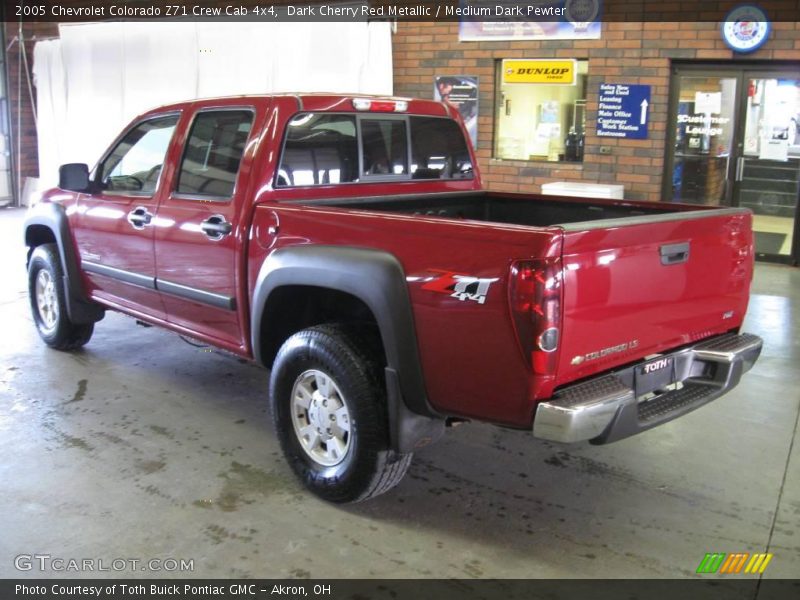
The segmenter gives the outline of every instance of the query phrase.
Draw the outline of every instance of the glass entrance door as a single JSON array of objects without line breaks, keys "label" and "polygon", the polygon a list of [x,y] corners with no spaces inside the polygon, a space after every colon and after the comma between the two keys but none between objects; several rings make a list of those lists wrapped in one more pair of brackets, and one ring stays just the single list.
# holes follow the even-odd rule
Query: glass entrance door
[{"label": "glass entrance door", "polygon": [[670,201],[714,205],[726,205],[730,203],[731,162],[734,140],[736,102],[739,80],[737,76],[718,76],[710,74],[692,72],[678,75],[676,79],[677,96],[674,100],[675,110],[673,115],[674,139],[672,159]]},{"label": "glass entrance door", "polygon": [[753,211],[756,252],[764,259],[797,259],[796,244],[798,198],[800,194],[800,73],[791,78],[791,74],[759,75],[747,73],[744,79],[746,95],[744,102],[743,133],[736,169],[733,205],[747,207]]},{"label": "glass entrance door", "polygon": [[800,263],[800,238],[797,215],[800,192],[800,70],[795,67],[776,69],[733,68],[728,65],[717,67],[685,65],[677,67],[673,75],[668,146],[664,184],[664,194],[667,201],[684,202],[717,206],[743,206],[754,212],[755,249],[759,260]]}]

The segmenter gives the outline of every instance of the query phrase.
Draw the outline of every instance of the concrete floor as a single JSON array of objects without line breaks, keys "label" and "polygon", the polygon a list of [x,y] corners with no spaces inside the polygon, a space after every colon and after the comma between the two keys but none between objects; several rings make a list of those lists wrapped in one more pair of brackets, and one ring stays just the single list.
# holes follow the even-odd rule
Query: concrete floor
[{"label": "concrete floor", "polygon": [[[797,577],[800,567],[800,440],[796,443],[800,403],[800,270],[759,264],[746,330],[763,336],[767,344],[759,362],[733,393],[690,415],[648,433],[604,447],[580,445],[565,447],[536,441],[528,434],[474,424],[450,430],[442,442],[419,453],[407,477],[395,491],[366,504],[344,507],[327,505],[301,490],[282,459],[266,412],[267,371],[215,352],[191,347],[169,332],[138,327],[131,318],[109,313],[84,351],[72,355],[48,350],[37,338],[28,310],[19,210],[0,210],[0,322],[4,334],[0,353],[0,577],[57,576],[61,573],[15,570],[12,559],[19,554],[45,553],[62,558],[179,558],[195,560],[193,577],[448,578],[691,577],[706,552],[771,552],[776,554],[764,577]],[[116,576],[176,576],[172,573],[123,572]]]}]

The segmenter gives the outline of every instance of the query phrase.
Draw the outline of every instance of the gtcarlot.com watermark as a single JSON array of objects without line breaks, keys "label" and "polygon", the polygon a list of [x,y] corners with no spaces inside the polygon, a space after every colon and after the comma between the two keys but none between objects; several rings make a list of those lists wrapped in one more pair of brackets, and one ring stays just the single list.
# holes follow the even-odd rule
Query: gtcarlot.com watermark
[{"label": "gtcarlot.com watermark", "polygon": [[194,572],[194,559],[160,558],[147,559],[133,558],[114,558],[110,559],[98,558],[73,558],[55,557],[49,554],[20,554],[15,557],[14,562],[15,568],[20,571],[63,572]]}]

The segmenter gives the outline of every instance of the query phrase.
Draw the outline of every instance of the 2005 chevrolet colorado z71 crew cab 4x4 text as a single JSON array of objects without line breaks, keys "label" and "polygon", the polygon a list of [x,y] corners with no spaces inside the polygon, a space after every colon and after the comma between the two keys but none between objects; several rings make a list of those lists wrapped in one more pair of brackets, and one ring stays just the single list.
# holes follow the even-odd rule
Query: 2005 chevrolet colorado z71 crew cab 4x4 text
[{"label": "2005 chevrolet colorado z71 crew cab 4x4 text", "polygon": [[552,441],[608,443],[661,424],[715,399],[735,386],[760,355],[761,339],[739,332],[747,307],[753,264],[752,214],[743,209],[547,197],[484,191],[460,117],[446,104],[422,100],[309,94],[226,98],[174,104],[145,113],[124,130],[91,172],[86,164],[62,165],[59,185],[29,212],[25,228],[32,313],[42,339],[53,348],[72,351],[88,342],[95,324],[109,308],[195,338],[271,368],[269,398],[277,434],[289,464],[308,488],[335,503],[362,500],[384,492],[400,482],[415,449],[438,439],[448,422],[473,419],[531,431],[535,437]]}]

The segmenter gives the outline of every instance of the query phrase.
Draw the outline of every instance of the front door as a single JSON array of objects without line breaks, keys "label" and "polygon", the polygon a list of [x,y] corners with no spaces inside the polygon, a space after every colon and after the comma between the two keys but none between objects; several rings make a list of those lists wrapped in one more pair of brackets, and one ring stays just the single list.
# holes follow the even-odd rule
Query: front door
[{"label": "front door", "polygon": [[797,68],[764,69],[684,65],[676,67],[673,76],[667,161],[664,182],[665,200],[720,206],[742,206],[753,210],[756,253],[760,260],[797,263],[800,258],[797,211],[800,180],[800,72]]},{"label": "front door", "polygon": [[247,180],[238,173],[249,168],[245,154],[256,111],[249,107],[232,106],[198,111],[194,116],[170,190],[158,208],[158,220],[168,225],[157,229],[155,234],[157,285],[161,293],[169,322],[199,337],[235,351],[245,346],[237,301],[236,257],[240,256],[247,239],[240,220],[248,193],[238,182]]},{"label": "front door", "polygon": [[158,223],[154,218],[163,188],[161,171],[179,116],[174,113],[149,118],[131,127],[97,166],[94,176],[95,192],[80,195],[76,212],[69,217],[83,268],[89,279],[92,294],[110,304],[140,315],[160,319],[165,317],[164,307],[155,286],[154,230]]}]

